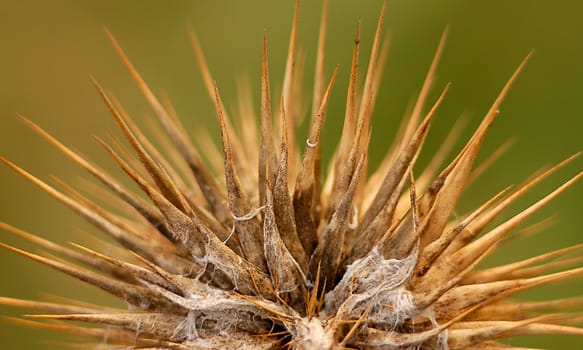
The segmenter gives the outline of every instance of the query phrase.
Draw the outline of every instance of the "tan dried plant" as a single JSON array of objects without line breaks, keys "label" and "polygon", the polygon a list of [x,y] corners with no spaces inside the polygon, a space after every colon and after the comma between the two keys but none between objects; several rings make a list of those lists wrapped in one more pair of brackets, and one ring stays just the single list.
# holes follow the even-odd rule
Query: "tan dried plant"
[{"label": "tan dried plant", "polygon": [[[501,102],[529,58],[518,66],[470,139],[449,164],[441,165],[460,133],[456,126],[426,167],[415,174],[413,170],[436,110],[446,95],[447,86],[429,108],[427,98],[445,39],[444,34],[415,104],[378,169],[368,172],[368,161],[371,118],[388,50],[382,38],[385,5],[381,11],[365,76],[359,76],[359,26],[356,31],[342,133],[327,170],[322,172],[321,133],[337,69],[326,79],[324,72],[327,6],[325,2],[320,29],[311,112],[305,113],[302,108],[307,92],[300,90],[303,61],[297,60],[296,43],[299,2],[296,6],[281,96],[272,99],[265,36],[262,62],[260,118],[255,118],[249,97],[241,97],[239,115],[233,121],[228,115],[194,33],[190,37],[208,92],[215,104],[222,137],[222,156],[207,135],[197,135],[197,148],[169,103],[157,98],[110,33],[111,42],[157,116],[163,130],[153,135],[165,149],[156,148],[119,104],[94,80],[94,85],[138,158],[132,157],[122,143],[98,141],[148,198],[132,193],[126,186],[29,120],[22,121],[94,177],[106,190],[89,187],[91,194],[112,204],[115,214],[60,180],[52,187],[4,158],[3,162],[118,242],[124,248],[105,254],[80,245],[61,246],[1,222],[1,229],[33,242],[49,253],[38,255],[2,243],[3,247],[102,289],[128,303],[129,310],[77,302],[40,302],[1,297],[0,303],[37,310],[25,324],[84,337],[96,348],[118,348],[187,350],[198,349],[520,349],[502,344],[499,339],[521,335],[548,334],[583,336],[581,313],[568,312],[583,303],[581,297],[534,303],[507,299],[516,293],[542,285],[581,277],[581,244],[501,266],[477,270],[476,266],[503,244],[534,231],[541,223],[515,233],[517,227],[583,176],[583,171],[516,215],[491,227],[502,212],[538,183],[574,159],[576,155],[516,186],[505,189],[463,216],[453,213],[461,193],[498,153],[476,166],[475,160],[486,133],[498,115]],[[309,114],[309,135],[305,143],[297,141],[297,130],[305,114]],[[103,327],[85,327],[85,323]]]}]

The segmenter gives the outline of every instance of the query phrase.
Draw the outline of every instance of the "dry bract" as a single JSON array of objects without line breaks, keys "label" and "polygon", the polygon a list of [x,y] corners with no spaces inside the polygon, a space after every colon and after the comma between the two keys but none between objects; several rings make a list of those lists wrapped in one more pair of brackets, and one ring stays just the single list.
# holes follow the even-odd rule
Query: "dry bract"
[{"label": "dry bract", "polygon": [[[150,200],[146,201],[29,120],[23,121],[95,178],[102,188],[88,187],[117,206],[116,215],[61,181],[48,185],[7,160],[3,162],[120,243],[123,253],[107,255],[79,245],[61,246],[1,222],[1,228],[43,247],[49,254],[37,255],[3,244],[5,248],[52,267],[113,294],[131,306],[125,311],[97,305],[73,305],[0,298],[0,303],[39,311],[24,324],[83,336],[104,348],[119,346],[146,349],[262,349],[285,348],[312,350],[352,348],[373,349],[506,349],[497,339],[530,334],[583,335],[578,317],[569,317],[569,310],[583,303],[579,297],[538,303],[507,300],[511,295],[537,286],[580,277],[583,273],[578,257],[582,244],[503,266],[477,270],[476,266],[507,240],[520,224],[582,177],[583,172],[511,218],[490,228],[502,212],[531,188],[576,157],[572,157],[517,187],[503,190],[475,210],[461,216],[453,215],[459,196],[483,168],[475,165],[476,156],[490,126],[499,114],[501,102],[529,58],[524,60],[503,88],[471,138],[448,165],[441,164],[459,133],[456,126],[426,168],[413,172],[433,118],[449,86],[428,109],[426,101],[445,40],[444,34],[416,103],[378,169],[369,173],[368,161],[371,118],[387,53],[387,44],[382,39],[385,5],[381,12],[363,85],[358,74],[360,31],[357,27],[342,134],[325,176],[321,175],[321,138],[330,96],[338,68],[326,79],[324,69],[327,7],[325,2],[320,32],[309,134],[305,143],[298,142],[297,130],[303,119],[302,62],[296,61],[296,40],[299,4],[295,12],[282,92],[272,103],[266,37],[263,50],[260,117],[251,113],[249,97],[241,96],[239,116],[230,118],[194,34],[189,35],[209,94],[216,107],[222,141],[222,157],[210,141],[197,148],[171,106],[158,100],[110,33],[110,39],[167,133],[157,132],[158,144],[173,144],[172,148],[157,150],[123,108],[94,81],[96,89],[137,156],[131,158],[120,144],[98,141]],[[78,321],[105,326],[99,329],[56,321]],[[224,182],[215,176],[224,173]]]}]

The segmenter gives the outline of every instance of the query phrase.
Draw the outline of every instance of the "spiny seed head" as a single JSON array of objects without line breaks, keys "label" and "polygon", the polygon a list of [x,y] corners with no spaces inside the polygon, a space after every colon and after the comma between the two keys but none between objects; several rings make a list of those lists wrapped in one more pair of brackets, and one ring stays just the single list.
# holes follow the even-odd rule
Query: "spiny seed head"
[{"label": "spiny seed head", "polygon": [[[458,132],[456,128],[425,169],[414,169],[435,112],[446,95],[448,85],[430,106],[427,99],[447,32],[443,35],[417,101],[379,167],[370,171],[368,164],[372,114],[388,49],[382,39],[385,5],[381,11],[366,73],[359,76],[359,27],[356,33],[342,132],[328,169],[321,169],[321,134],[338,68],[329,76],[324,73],[327,6],[325,1],[320,34],[311,112],[305,113],[300,106],[308,93],[300,90],[301,65],[296,62],[296,39],[299,5],[296,6],[281,96],[272,97],[266,35],[263,42],[260,117],[245,109],[233,120],[228,114],[194,32],[189,34],[208,92],[216,108],[222,142],[222,157],[210,141],[195,146],[170,104],[160,102],[109,31],[108,36],[164,128],[154,136],[172,141],[173,148],[157,149],[115,99],[111,98],[94,79],[93,83],[135,154],[131,157],[120,144],[97,140],[147,197],[148,201],[24,117],[24,122],[91,175],[116,198],[105,197],[117,207],[114,214],[60,180],[54,188],[7,160],[3,162],[117,241],[124,250],[105,254],[74,243],[72,247],[61,246],[1,222],[0,227],[48,250],[51,255],[37,255],[2,243],[2,247],[47,265],[119,297],[130,306],[126,310],[88,304],[39,302],[0,297],[0,303],[39,310],[30,325],[80,335],[103,347],[118,346],[146,349],[291,349],[322,350],[351,348],[374,349],[505,349],[496,339],[533,334],[583,335],[580,315],[567,312],[583,303],[579,297],[538,303],[507,300],[513,294],[542,285],[581,277],[581,244],[497,267],[477,270],[476,266],[513,235],[519,225],[582,177],[582,172],[514,216],[491,227],[504,210],[542,180],[575,158],[577,154],[514,188],[505,189],[474,210],[462,215],[453,214],[459,197],[482,169],[474,160],[489,128],[498,115],[502,100],[530,57],[518,66],[472,136],[449,164],[441,164]],[[299,143],[296,132],[306,113],[310,115],[308,139]],[[102,325],[97,328],[62,322],[67,320]]]}]

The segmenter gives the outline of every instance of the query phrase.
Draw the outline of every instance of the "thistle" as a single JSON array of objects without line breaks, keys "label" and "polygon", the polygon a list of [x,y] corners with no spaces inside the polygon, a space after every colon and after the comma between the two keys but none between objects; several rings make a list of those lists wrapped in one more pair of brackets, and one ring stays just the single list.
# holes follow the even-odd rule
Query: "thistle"
[{"label": "thistle", "polygon": [[[38,255],[1,243],[3,247],[97,287],[125,301],[130,307],[121,309],[76,302],[42,302],[0,297],[0,303],[36,310],[24,324],[83,336],[97,348],[189,349],[508,349],[499,339],[522,335],[545,334],[583,336],[580,313],[569,312],[583,302],[580,298],[533,302],[509,300],[514,294],[546,284],[581,278],[580,256],[583,243],[498,267],[478,268],[479,264],[500,246],[537,230],[544,222],[516,231],[519,226],[583,176],[583,171],[506,221],[494,223],[505,209],[547,177],[576,158],[577,154],[515,186],[506,188],[469,213],[455,213],[457,199],[497,154],[476,165],[476,157],[488,130],[498,115],[502,101],[531,55],[518,66],[471,137],[448,165],[443,163],[460,132],[457,125],[426,167],[418,170],[415,165],[437,109],[447,93],[448,85],[431,105],[428,98],[447,33],[443,35],[416,102],[378,168],[369,170],[368,162],[371,119],[387,54],[387,43],[382,40],[385,4],[381,10],[366,73],[359,76],[360,29],[357,25],[341,136],[327,169],[322,169],[322,130],[338,67],[328,78],[324,71],[328,1],[324,2],[310,112],[302,110],[307,93],[301,90],[302,61],[297,59],[296,44],[299,10],[297,1],[281,95],[272,98],[266,35],[263,39],[260,117],[256,118],[247,100],[241,99],[237,118],[230,119],[194,32],[189,35],[208,91],[215,106],[221,132],[222,150],[215,149],[207,134],[197,148],[170,103],[155,96],[113,36],[107,32],[119,55],[155,113],[164,131],[154,130],[158,143],[169,147],[157,148],[117,101],[93,79],[94,86],[131,147],[133,154],[120,142],[98,141],[147,198],[136,193],[25,117],[26,124],[91,175],[102,186],[85,188],[93,199],[61,181],[51,186],[2,157],[4,163],[117,241],[122,249],[106,253],[76,244],[65,247],[1,222],[0,228],[32,242],[50,253]],[[305,115],[310,115],[308,139],[299,143],[297,131]],[[110,202],[115,211],[100,206],[95,199]]]}]

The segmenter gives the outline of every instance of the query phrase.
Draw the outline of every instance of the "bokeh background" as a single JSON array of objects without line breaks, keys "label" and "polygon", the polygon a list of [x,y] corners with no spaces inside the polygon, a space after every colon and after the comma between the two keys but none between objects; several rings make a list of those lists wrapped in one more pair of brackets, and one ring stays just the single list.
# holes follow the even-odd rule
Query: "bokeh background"
[{"label": "bokeh background", "polygon": [[[25,115],[108,169],[114,167],[92,135],[104,137],[117,132],[112,120],[89,82],[90,74],[122,100],[125,107],[138,121],[153,115],[114,52],[102,29],[107,26],[116,36],[154,91],[168,93],[189,128],[205,128],[218,135],[212,104],[205,93],[186,34],[190,24],[200,38],[213,73],[228,107],[235,108],[237,79],[248,78],[254,88],[256,108],[258,102],[261,37],[264,30],[268,32],[271,70],[275,88],[281,81],[293,8],[293,0],[126,1],[28,0],[0,2],[0,154],[47,181],[52,174],[75,184],[85,174],[17,120],[16,113]],[[541,0],[443,1],[390,0],[385,28],[392,38],[389,58],[374,117],[372,166],[380,159],[410,101],[418,91],[442,31],[448,24],[451,30],[432,99],[446,82],[452,82],[451,90],[435,120],[421,162],[425,161],[461,114],[468,115],[465,141],[516,66],[534,48],[535,55],[503,104],[501,117],[494,124],[482,153],[484,157],[510,138],[516,139],[512,148],[468,190],[457,209],[462,214],[508,184],[516,184],[541,166],[556,163],[583,148],[583,2],[574,0],[545,1]],[[72,241],[91,244],[84,231],[96,232],[75,215],[5,167],[0,167],[0,220],[61,243]],[[362,19],[362,62],[366,62],[381,1],[332,0],[330,11],[327,74],[339,63],[341,69],[324,135],[329,152],[339,131],[355,26]],[[110,297],[36,263],[4,250],[0,251],[0,295],[35,299],[58,295],[94,302],[117,303]],[[579,183],[536,216],[537,220],[557,214],[559,220],[551,229],[501,250],[489,264],[510,261],[583,241],[583,185]],[[62,336],[0,321],[0,349],[61,349]],[[299,39],[307,60],[305,99],[309,100],[321,1],[302,2]],[[583,349],[583,338],[538,336],[510,340],[510,344],[553,349]],[[514,212],[542,196],[583,168],[583,161],[579,159],[543,183],[513,208]],[[583,294],[583,283],[575,281],[520,295],[535,300]],[[0,241],[35,250],[30,244],[0,231]],[[16,317],[23,311],[1,307],[1,316]]]}]

